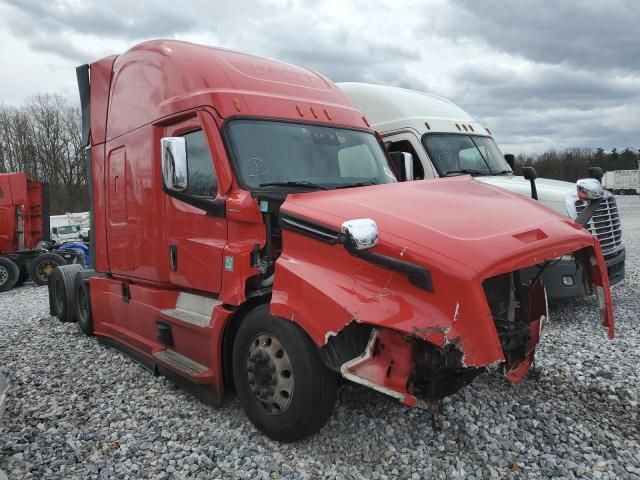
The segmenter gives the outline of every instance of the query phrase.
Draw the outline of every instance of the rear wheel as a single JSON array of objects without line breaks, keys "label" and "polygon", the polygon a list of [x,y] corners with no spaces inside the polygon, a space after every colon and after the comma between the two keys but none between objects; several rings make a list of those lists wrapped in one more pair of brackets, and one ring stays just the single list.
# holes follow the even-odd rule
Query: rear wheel
[{"label": "rear wheel", "polygon": [[19,269],[20,273],[19,278],[15,286],[19,286],[26,282],[29,277],[29,276],[26,265],[23,264],[19,266]]},{"label": "rear wheel", "polygon": [[238,397],[247,415],[257,428],[269,437],[277,441],[290,442],[312,435],[323,427],[332,413],[336,398],[337,376],[323,364],[316,347],[304,332],[294,323],[276,318],[269,314],[268,305],[261,305],[249,313],[240,326],[235,339],[233,350],[233,368],[234,382]]},{"label": "rear wheel", "polygon": [[20,275],[20,270],[18,266],[15,262],[8,258],[4,257],[0,257],[0,292],[8,291],[15,286],[19,279]]},{"label": "rear wheel", "polygon": [[56,316],[63,322],[73,322],[76,318],[75,303],[76,305],[74,282],[75,274],[83,270],[82,266],[74,264],[72,265],[64,265],[60,267],[56,267],[53,273],[51,283],[49,287],[52,291],[53,308]]},{"label": "rear wheel", "polygon": [[85,280],[84,272],[75,273],[75,279],[74,283],[75,291],[75,312],[78,325],[81,330],[86,336],[93,336],[93,322],[92,318],[90,292],[88,279]]},{"label": "rear wheel", "polygon": [[57,266],[66,265],[66,261],[60,255],[53,253],[45,253],[34,258],[31,262],[29,268],[29,273],[32,279],[36,284],[41,286],[47,284],[49,276],[53,274],[54,270]]}]

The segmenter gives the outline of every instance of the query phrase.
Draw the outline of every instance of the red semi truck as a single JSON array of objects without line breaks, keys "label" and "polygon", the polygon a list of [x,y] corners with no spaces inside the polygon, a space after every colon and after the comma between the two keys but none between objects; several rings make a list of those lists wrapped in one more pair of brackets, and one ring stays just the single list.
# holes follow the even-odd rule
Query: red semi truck
[{"label": "red semi truck", "polygon": [[[269,437],[289,442],[319,431],[331,414],[340,377],[374,388],[410,406],[425,406],[460,389],[487,367],[502,368],[511,382],[520,382],[531,365],[541,329],[549,316],[541,272],[560,256],[572,254],[584,268],[586,289],[598,293],[603,323],[613,337],[613,314],[605,263],[597,240],[577,223],[529,199],[477,182],[469,176],[403,183],[403,159],[390,157],[364,117],[327,78],[305,68],[226,50],[173,41],[151,41],[77,69],[92,189],[92,270],[74,271],[73,265],[56,269],[50,283],[51,311],[65,321],[77,319],[82,331],[129,354],[154,372],[170,376],[216,404],[232,385],[250,420]],[[587,181],[578,185],[580,197],[596,202],[603,191]],[[540,272],[526,283],[519,272],[534,265]]]},{"label": "red semi truck", "polygon": [[54,268],[67,263],[66,255],[70,258],[76,259],[75,253],[67,252],[62,255],[52,252],[53,245],[46,242],[49,236],[48,185],[30,180],[25,173],[0,173],[0,292],[6,291],[26,281],[29,277],[39,285],[45,285]]}]

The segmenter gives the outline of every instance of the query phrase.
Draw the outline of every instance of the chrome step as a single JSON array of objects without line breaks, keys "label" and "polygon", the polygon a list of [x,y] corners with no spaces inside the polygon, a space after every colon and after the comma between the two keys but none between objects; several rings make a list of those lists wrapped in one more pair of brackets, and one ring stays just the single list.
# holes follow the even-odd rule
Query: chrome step
[{"label": "chrome step", "polygon": [[201,373],[205,372],[209,369],[205,366],[196,362],[189,358],[174,351],[175,350],[165,349],[167,350],[160,351],[153,354],[153,357],[165,364],[190,376],[196,376]]},{"label": "chrome step", "polygon": [[209,326],[211,317],[215,306],[222,304],[219,300],[212,298],[180,291],[176,303],[175,308],[162,310],[161,313],[176,320],[200,327],[204,327]]},{"label": "chrome step", "polygon": [[200,327],[205,327],[209,325],[210,321],[210,317],[199,313],[186,310],[179,308],[171,309],[162,310],[161,313],[176,320],[186,323],[194,325]]}]

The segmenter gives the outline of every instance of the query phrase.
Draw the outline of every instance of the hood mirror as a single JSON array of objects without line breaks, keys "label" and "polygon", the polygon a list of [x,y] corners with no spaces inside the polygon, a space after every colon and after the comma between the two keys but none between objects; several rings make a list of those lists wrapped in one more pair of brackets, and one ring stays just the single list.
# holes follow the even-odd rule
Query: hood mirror
[{"label": "hood mirror", "polygon": [[161,159],[164,185],[166,189],[177,192],[183,192],[187,189],[188,183],[187,155],[186,146],[186,140],[182,137],[165,137],[161,139]]},{"label": "hood mirror", "polygon": [[598,167],[589,167],[588,170],[589,177],[597,180],[602,183],[602,180],[604,173],[602,168]]},{"label": "hood mirror", "polygon": [[378,227],[375,221],[369,218],[347,220],[342,224],[341,229],[342,233],[346,235],[351,247],[357,250],[365,250],[373,247],[378,243],[379,235]]},{"label": "hood mirror", "polygon": [[538,195],[536,186],[535,181],[538,177],[535,168],[531,166],[524,166],[522,169],[523,176],[525,179],[530,181],[531,189],[531,196],[533,200],[538,200]]},{"label": "hood mirror", "polygon": [[515,172],[515,157],[513,154],[507,153],[508,154],[504,154],[504,158],[507,163],[513,172],[514,170]]},{"label": "hood mirror", "polygon": [[604,190],[601,184],[597,179],[593,178],[584,178],[586,179],[581,179],[576,182],[578,197],[582,200],[590,201],[595,200],[602,199],[604,195]]}]

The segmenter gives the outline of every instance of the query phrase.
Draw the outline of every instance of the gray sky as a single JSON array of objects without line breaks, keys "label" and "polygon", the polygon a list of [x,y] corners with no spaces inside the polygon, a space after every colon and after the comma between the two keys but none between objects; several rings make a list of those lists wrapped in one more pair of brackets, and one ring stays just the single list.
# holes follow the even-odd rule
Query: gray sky
[{"label": "gray sky", "polygon": [[518,153],[577,146],[613,148],[640,147],[640,2],[633,0],[466,0],[386,0],[323,1],[287,0],[224,1],[212,0],[169,1],[161,0],[0,0],[0,103],[18,104],[25,98],[39,92],[61,93],[76,102],[75,66],[109,54],[122,52],[137,42],[152,38],[178,38],[271,57],[315,68],[335,81],[362,81],[394,85],[441,94],[459,104],[491,129],[504,151]]}]

